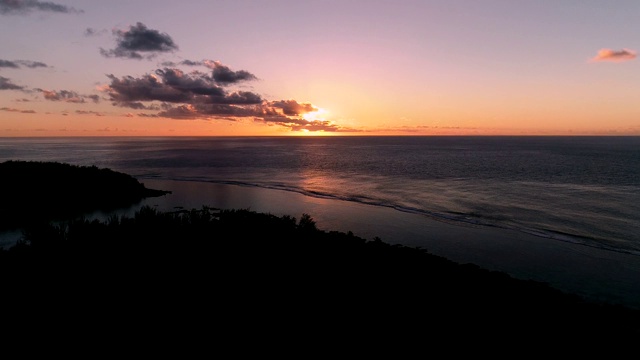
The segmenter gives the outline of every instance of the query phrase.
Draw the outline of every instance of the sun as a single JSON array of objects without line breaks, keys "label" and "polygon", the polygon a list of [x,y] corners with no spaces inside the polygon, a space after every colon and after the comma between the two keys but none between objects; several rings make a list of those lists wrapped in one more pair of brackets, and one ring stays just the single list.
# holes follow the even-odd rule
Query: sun
[{"label": "sun", "polygon": [[324,118],[328,112],[326,109],[321,108],[317,108],[317,110],[312,112],[309,112],[303,115],[302,116],[303,119],[309,122],[311,122],[317,120],[324,120]]}]

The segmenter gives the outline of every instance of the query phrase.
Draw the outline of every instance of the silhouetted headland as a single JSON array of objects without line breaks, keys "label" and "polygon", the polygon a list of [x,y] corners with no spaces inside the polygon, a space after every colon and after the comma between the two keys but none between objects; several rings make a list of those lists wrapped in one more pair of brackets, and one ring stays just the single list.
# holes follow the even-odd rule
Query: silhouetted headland
[{"label": "silhouetted headland", "polygon": [[111,210],[132,205],[145,198],[166,195],[167,191],[149,189],[132,176],[104,168],[93,166],[78,166],[57,162],[7,161],[0,164],[0,229],[19,227],[29,222],[66,218],[97,210]]},{"label": "silhouetted headland", "polygon": [[[25,228],[23,237],[16,245],[0,251],[0,268],[4,289],[13,297],[35,299],[60,312],[60,307],[91,312],[91,321],[124,322],[134,320],[148,324],[189,324],[193,321],[229,332],[252,331],[273,337],[274,327],[289,334],[315,336],[328,330],[332,334],[425,341],[432,334],[459,339],[482,339],[493,341],[543,339],[567,341],[574,339],[582,341],[635,340],[640,333],[640,311],[615,305],[589,302],[539,282],[515,279],[504,273],[485,270],[473,264],[459,264],[432,254],[424,249],[388,244],[377,238],[366,240],[352,233],[319,230],[309,213],[300,217],[278,216],[241,209],[227,210],[208,208],[164,212],[143,206],[133,217],[113,216],[105,221],[76,218],[65,222],[32,224]],[[35,177],[69,191],[75,186],[82,186],[85,198],[68,202],[66,209],[90,207],[92,200],[105,201],[104,187],[111,186],[110,196],[129,194],[129,200],[150,193],[128,177],[95,168],[83,169],[56,164],[37,164],[38,171],[33,170],[34,164],[10,163],[2,166],[31,172],[29,176],[17,175],[13,178],[31,179]],[[40,210],[39,197],[29,195],[32,213]],[[60,194],[43,194],[48,201],[62,201]],[[22,197],[16,190],[13,196],[14,206]],[[37,187],[38,181],[30,181],[26,189]],[[73,175],[73,181],[60,174]],[[43,168],[56,174],[47,175]]]}]

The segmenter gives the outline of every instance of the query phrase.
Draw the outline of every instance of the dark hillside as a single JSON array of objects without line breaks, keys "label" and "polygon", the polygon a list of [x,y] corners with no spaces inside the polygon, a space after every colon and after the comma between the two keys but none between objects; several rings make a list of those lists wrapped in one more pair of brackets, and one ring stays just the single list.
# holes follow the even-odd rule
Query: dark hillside
[{"label": "dark hillside", "polygon": [[0,229],[21,226],[28,222],[52,219],[62,219],[95,210],[108,210],[134,204],[147,197],[165,195],[164,191],[148,189],[136,179],[129,175],[104,168],[77,166],[62,163],[50,162],[7,161],[0,164],[0,224]]},{"label": "dark hillside", "polygon": [[41,325],[47,318],[54,334],[62,324],[75,324],[76,330],[90,337],[96,329],[144,339],[164,338],[164,343],[152,342],[157,349],[181,336],[199,340],[200,347],[221,336],[251,348],[259,338],[269,345],[290,349],[301,340],[314,344],[303,355],[320,348],[334,348],[336,339],[376,346],[401,344],[401,348],[426,350],[441,340],[458,344],[451,353],[475,353],[469,341],[482,342],[487,348],[526,345],[518,353],[561,343],[575,355],[596,347],[616,348],[634,343],[640,334],[640,311],[609,304],[591,303],[538,282],[513,279],[505,273],[488,271],[471,264],[458,264],[420,249],[388,244],[379,239],[366,240],[351,233],[319,230],[311,216],[304,213],[299,219],[241,210],[194,209],[189,211],[161,212],[145,206],[132,217],[114,217],[104,222],[75,218],[55,224],[48,219],[99,207],[124,205],[146,196],[156,196],[165,193],[147,189],[130,176],[94,167],[85,168],[61,164],[9,162],[0,164],[2,187],[2,223],[8,225],[24,224],[23,239],[9,249],[0,249],[1,301],[5,328],[13,328],[8,324]]},{"label": "dark hillside", "polygon": [[611,305],[587,303],[575,296],[563,293],[542,283],[514,279],[503,273],[487,271],[470,264],[458,264],[419,249],[387,244],[379,239],[367,241],[352,234],[317,230],[312,218],[305,214],[299,220],[241,210],[218,211],[210,209],[165,213],[144,207],[132,218],[114,218],[106,222],[75,220],[63,226],[41,226],[27,231],[22,242],[0,253],[0,261],[5,287],[17,288],[30,283],[28,288],[17,292],[30,298],[81,299],[107,305],[112,312],[131,314],[132,306],[125,298],[166,319],[189,318],[231,326],[240,324],[263,327],[272,324],[295,327],[301,331],[320,331],[320,327],[335,326],[337,331],[376,335],[391,331],[391,335],[420,336],[449,333],[460,338],[515,340],[533,336],[551,339],[605,339],[630,340],[639,335],[640,315],[638,311]]}]

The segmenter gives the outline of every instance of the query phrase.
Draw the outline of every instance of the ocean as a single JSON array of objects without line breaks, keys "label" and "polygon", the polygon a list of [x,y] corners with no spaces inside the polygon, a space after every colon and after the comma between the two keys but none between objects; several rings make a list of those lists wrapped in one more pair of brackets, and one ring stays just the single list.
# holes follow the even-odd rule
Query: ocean
[{"label": "ocean", "polygon": [[257,187],[299,193],[310,197],[341,200],[397,210],[455,224],[509,229],[562,242],[569,242],[612,251],[640,255],[640,137],[487,136],[402,136],[363,137],[196,137],[0,138],[0,160],[56,161],[78,165],[93,165],[127,173],[141,180],[177,180]]},{"label": "ocean", "polygon": [[[170,195],[146,199],[128,208],[119,210],[115,215],[130,216],[142,206],[152,206],[165,211],[211,207],[223,209],[243,209],[297,217],[307,212],[322,230],[349,232],[369,240],[378,237],[385,242],[421,248],[459,263],[472,263],[489,270],[501,271],[517,278],[542,281],[562,290],[594,300],[640,308],[640,137],[444,136],[362,137],[154,137],[0,138],[0,160],[52,161],[111,169],[132,175],[150,188],[173,191]],[[0,233],[0,246],[7,249],[21,237],[21,230]],[[85,216],[104,220],[115,214],[98,212]]]}]

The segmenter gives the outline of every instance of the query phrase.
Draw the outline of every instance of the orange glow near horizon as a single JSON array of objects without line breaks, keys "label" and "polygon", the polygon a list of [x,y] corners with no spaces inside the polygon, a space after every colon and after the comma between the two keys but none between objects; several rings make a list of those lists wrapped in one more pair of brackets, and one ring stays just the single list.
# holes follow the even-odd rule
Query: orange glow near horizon
[{"label": "orange glow near horizon", "polygon": [[[505,2],[486,4],[471,0],[453,3],[445,1],[411,1],[399,6],[393,2],[350,1],[336,2],[304,2],[289,0],[263,6],[249,6],[243,1],[215,2],[166,2],[154,4],[156,11],[148,12],[149,1],[130,1],[113,8],[99,2],[75,2],[81,11],[61,12],[27,2],[15,2],[16,11],[0,11],[0,42],[5,45],[0,56],[0,137],[49,136],[323,136],[484,135],[640,135],[640,120],[638,68],[640,49],[610,24],[625,24],[627,33],[634,33],[640,25],[631,18],[637,8],[631,0],[612,8],[605,3],[580,8],[563,2],[526,3]],[[211,13],[226,14],[212,23],[206,16]],[[181,14],[180,18],[162,15]],[[574,36],[587,33],[599,36]]]}]

